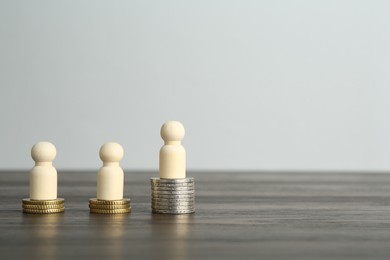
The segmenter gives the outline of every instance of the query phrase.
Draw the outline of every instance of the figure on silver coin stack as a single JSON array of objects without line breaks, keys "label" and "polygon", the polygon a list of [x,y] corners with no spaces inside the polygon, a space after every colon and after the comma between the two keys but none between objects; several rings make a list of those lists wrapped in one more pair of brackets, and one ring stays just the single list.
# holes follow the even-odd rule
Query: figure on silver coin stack
[{"label": "figure on silver coin stack", "polygon": [[185,130],[183,125],[177,121],[168,121],[161,127],[161,136],[164,141],[164,145],[160,148],[159,172],[160,178],[151,178],[151,182],[152,198],[151,205],[153,213],[168,214],[187,214],[195,212],[195,187],[194,178],[190,177],[186,178],[186,152],[181,142],[185,135]]}]

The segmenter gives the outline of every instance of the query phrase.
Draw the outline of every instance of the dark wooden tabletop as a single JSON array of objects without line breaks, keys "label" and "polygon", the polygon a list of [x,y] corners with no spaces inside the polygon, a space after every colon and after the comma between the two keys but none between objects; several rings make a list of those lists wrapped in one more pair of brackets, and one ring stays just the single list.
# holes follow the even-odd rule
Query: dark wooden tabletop
[{"label": "dark wooden tabletop", "polygon": [[98,215],[89,213],[88,199],[96,196],[96,172],[75,172],[59,171],[59,197],[65,198],[66,213],[49,215],[31,215],[21,213],[21,199],[28,196],[28,172],[13,172],[1,171],[0,176],[0,259],[199,259],[370,259],[390,259],[390,174],[380,173],[327,173],[309,172],[305,173],[229,172],[191,172],[187,175],[196,178],[196,213],[192,215],[160,215],[150,213],[150,177],[157,176],[157,172],[126,172],[125,195],[132,199],[132,213],[128,215]]}]

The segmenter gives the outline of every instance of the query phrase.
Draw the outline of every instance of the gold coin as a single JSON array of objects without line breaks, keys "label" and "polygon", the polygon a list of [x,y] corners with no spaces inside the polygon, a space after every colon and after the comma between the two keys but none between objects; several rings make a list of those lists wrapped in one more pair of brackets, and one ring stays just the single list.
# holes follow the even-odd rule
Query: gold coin
[{"label": "gold coin", "polygon": [[64,204],[64,199],[62,198],[58,198],[54,200],[32,200],[28,198],[24,198],[26,199],[22,199],[23,204],[34,205],[55,205]]},{"label": "gold coin", "polygon": [[57,209],[64,208],[64,205],[63,204],[53,205],[37,205],[23,204],[23,208],[26,209],[40,210],[51,209]]},{"label": "gold coin", "polygon": [[109,205],[119,205],[130,204],[130,199],[112,200],[99,200],[95,198],[91,199],[89,201],[90,204]]},{"label": "gold coin", "polygon": [[65,208],[51,209],[25,209],[24,207],[23,211],[24,213],[41,214],[46,214],[57,213],[64,212]]},{"label": "gold coin", "polygon": [[90,211],[91,213],[108,214],[115,214],[130,213],[131,211],[131,207],[130,207],[126,209],[115,209],[109,210],[99,209],[95,209],[91,208]]},{"label": "gold coin", "polygon": [[130,208],[130,204],[126,204],[120,205],[122,204],[116,205],[110,205],[98,204],[94,204],[90,203],[89,206],[89,208],[94,209],[103,209],[107,210],[118,209],[125,209]]}]

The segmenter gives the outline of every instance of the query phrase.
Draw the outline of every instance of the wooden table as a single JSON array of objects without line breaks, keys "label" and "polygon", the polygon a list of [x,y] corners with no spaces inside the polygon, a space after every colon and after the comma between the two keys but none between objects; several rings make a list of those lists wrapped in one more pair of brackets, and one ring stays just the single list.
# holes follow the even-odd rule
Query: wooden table
[{"label": "wooden table", "polygon": [[195,177],[196,185],[197,212],[192,215],[161,215],[151,214],[149,177],[157,176],[157,172],[126,172],[125,194],[132,199],[132,213],[128,215],[98,215],[89,213],[88,199],[96,196],[96,172],[71,172],[59,171],[59,196],[65,198],[66,212],[61,214],[45,215],[31,215],[21,213],[21,199],[28,196],[28,172],[17,172],[1,171],[0,179],[0,259],[189,259],[373,259],[390,259],[390,174],[378,173],[329,173],[309,172],[305,173],[233,172],[191,172],[187,175]]}]

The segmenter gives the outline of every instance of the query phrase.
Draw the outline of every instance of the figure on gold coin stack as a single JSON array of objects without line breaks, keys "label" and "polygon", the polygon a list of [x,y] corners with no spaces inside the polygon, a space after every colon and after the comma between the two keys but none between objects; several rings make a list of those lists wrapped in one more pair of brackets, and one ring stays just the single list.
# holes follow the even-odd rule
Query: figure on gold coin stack
[{"label": "figure on gold coin stack", "polygon": [[130,199],[123,199],[124,179],[124,173],[118,162],[123,158],[124,152],[122,146],[119,144],[114,142],[104,143],[100,149],[99,155],[104,165],[98,170],[97,189],[97,198],[90,199],[89,204],[91,214],[92,213],[110,214],[129,213],[131,212]]},{"label": "figure on gold coin stack", "polygon": [[30,172],[30,198],[23,199],[23,212],[27,213],[44,214],[59,213],[64,211],[64,199],[60,198],[57,198],[57,172],[52,163],[56,156],[56,148],[51,142],[38,142],[32,147],[31,154],[32,157],[35,162],[35,165]]}]

